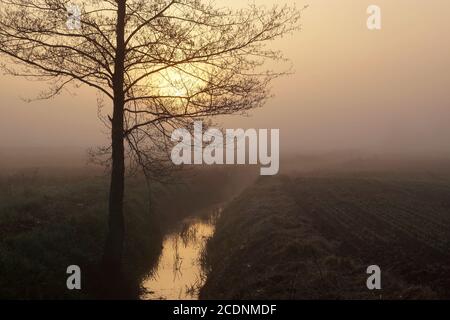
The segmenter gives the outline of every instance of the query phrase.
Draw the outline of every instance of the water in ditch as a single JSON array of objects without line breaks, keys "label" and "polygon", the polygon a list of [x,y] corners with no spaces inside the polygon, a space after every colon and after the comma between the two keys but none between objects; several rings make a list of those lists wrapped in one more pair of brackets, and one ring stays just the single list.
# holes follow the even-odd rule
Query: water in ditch
[{"label": "water in ditch", "polygon": [[153,272],[142,282],[143,292],[140,299],[194,300],[198,298],[199,289],[203,286],[206,276],[202,269],[201,262],[202,253],[207,239],[213,235],[215,222],[221,211],[221,206],[210,210],[206,218],[189,218],[184,220],[175,231],[167,235],[164,240],[162,252],[157,265]]}]

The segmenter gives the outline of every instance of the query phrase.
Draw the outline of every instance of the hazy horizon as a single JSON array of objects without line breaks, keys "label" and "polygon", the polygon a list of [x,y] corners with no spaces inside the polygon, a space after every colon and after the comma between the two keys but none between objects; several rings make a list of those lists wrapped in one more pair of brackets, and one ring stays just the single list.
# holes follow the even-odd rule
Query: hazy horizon
[{"label": "hazy horizon", "polygon": [[[449,155],[446,148],[450,142],[450,100],[448,89],[450,82],[450,43],[444,39],[443,30],[450,30],[450,20],[446,17],[450,5],[448,1],[438,0],[425,4],[419,0],[375,1],[382,9],[382,30],[370,32],[366,27],[366,9],[372,2],[353,0],[335,1],[295,1],[299,9],[308,3],[309,8],[303,12],[301,31],[271,44],[284,52],[285,56],[291,60],[295,73],[274,82],[271,90],[275,96],[264,108],[252,111],[250,117],[231,116],[220,119],[225,128],[279,128],[282,154],[296,154],[342,150],[356,150],[369,153],[399,153],[433,155]],[[71,94],[65,93],[52,100],[27,103],[20,99],[35,97],[45,84],[2,75],[0,82],[1,104],[0,149],[49,148],[87,148],[106,144],[110,135],[97,116],[96,92],[84,86]],[[245,2],[234,0],[217,2],[218,6],[243,6]],[[255,4],[274,4],[280,1],[255,0]],[[281,1],[289,5],[293,1]]]}]

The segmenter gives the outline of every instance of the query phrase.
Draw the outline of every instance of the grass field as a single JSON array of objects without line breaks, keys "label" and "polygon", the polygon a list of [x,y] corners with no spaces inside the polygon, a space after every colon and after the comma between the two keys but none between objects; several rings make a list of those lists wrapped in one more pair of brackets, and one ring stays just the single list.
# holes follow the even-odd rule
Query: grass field
[{"label": "grass field", "polygon": [[[107,225],[107,194],[108,186],[106,177],[100,172],[77,172],[71,175],[66,172],[62,174],[56,172],[42,173],[36,170],[22,170],[15,173],[2,176],[0,198],[0,293],[1,299],[42,299],[55,298],[60,299],[91,298],[100,293],[96,287],[96,266],[102,253]],[[128,185],[129,189],[126,204],[128,235],[126,249],[126,273],[129,277],[130,288],[136,288],[139,275],[151,266],[159,252],[158,244],[161,237],[151,220],[146,218],[148,211],[146,205],[145,189],[135,182]],[[82,272],[82,291],[69,291],[66,287],[66,267],[73,264],[80,265]],[[132,292],[123,292],[124,296],[132,295]]]},{"label": "grass field", "polygon": [[[97,266],[102,255],[107,225],[107,217],[108,177],[103,170],[66,168],[29,169],[23,168],[0,173],[0,299],[61,299],[100,298],[110,294],[99,287]],[[144,180],[138,177],[127,178],[125,204],[126,238],[124,264],[127,286],[120,292],[114,293],[114,297],[125,298],[138,298],[141,279],[151,271],[159,256],[164,233],[184,217],[193,214],[202,208],[223,200],[244,186],[242,175],[232,175],[228,171],[214,169],[191,172],[178,175],[176,184],[164,185],[153,183],[151,211],[149,211],[149,194]],[[66,282],[66,267],[73,264],[80,265],[82,272],[82,290],[67,291]]]},{"label": "grass field", "polygon": [[[277,299],[343,299],[383,299],[450,298],[450,179],[448,175],[439,175],[385,172],[293,174],[281,177],[262,178],[229,206],[218,221],[216,233],[207,246],[204,262],[208,275],[207,282],[201,293],[202,298]],[[369,291],[366,287],[366,267],[373,264],[379,265],[382,271],[382,290]]]}]

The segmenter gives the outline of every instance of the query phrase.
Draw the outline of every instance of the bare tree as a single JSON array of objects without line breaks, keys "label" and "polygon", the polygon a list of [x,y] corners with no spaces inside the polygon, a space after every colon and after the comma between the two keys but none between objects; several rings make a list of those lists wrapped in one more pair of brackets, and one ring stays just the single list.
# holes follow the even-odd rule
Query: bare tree
[{"label": "bare tree", "polygon": [[[292,7],[278,5],[268,9],[251,5],[243,9],[216,8],[213,3],[197,0],[86,0],[79,4],[80,17],[68,15],[69,0],[0,0],[0,53],[10,58],[12,62],[2,65],[10,74],[48,81],[50,87],[39,98],[52,98],[72,84],[76,86],[83,84],[97,89],[103,98],[112,102],[112,114],[107,116],[111,134],[111,179],[109,199],[109,228],[103,262],[112,270],[120,271],[124,238],[124,217],[123,213],[124,177],[127,150],[133,160],[155,176],[165,164],[164,155],[168,150],[170,129],[189,125],[194,119],[205,119],[217,115],[241,113],[262,105],[269,96],[268,83],[282,73],[264,70],[265,60],[282,60],[280,52],[267,48],[267,43],[298,28],[300,11]],[[67,19],[79,19],[79,28],[68,28]]]}]

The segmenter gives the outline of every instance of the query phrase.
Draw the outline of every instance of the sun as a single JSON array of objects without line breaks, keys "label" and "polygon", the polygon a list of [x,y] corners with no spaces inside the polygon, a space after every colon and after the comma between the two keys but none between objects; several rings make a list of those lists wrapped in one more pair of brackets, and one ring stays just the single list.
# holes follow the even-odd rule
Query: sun
[{"label": "sun", "polygon": [[160,73],[158,79],[159,87],[161,95],[170,96],[176,98],[186,98],[194,94],[199,91],[202,86],[202,81],[200,80],[200,76],[194,73],[190,70],[181,69],[169,68]]}]

